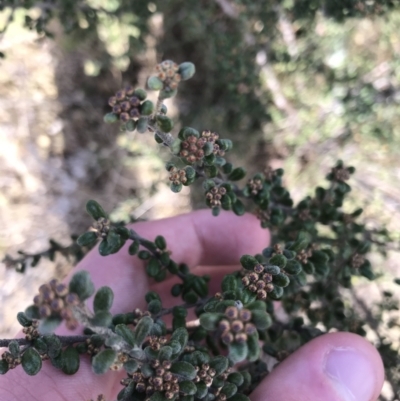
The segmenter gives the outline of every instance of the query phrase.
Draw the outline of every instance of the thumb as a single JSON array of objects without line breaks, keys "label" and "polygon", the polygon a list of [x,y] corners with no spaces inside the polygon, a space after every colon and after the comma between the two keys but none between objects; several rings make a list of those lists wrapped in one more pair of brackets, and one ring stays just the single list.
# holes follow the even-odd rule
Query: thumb
[{"label": "thumb", "polygon": [[330,333],[314,339],[302,347],[276,367],[251,395],[251,401],[376,401],[380,393],[384,378],[383,365],[380,356],[375,348],[361,337],[348,333]]}]

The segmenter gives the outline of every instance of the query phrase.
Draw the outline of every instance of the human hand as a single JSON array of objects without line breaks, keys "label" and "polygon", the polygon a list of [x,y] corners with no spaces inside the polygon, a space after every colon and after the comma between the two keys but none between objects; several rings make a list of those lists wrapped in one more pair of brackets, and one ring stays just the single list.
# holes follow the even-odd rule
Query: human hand
[{"label": "human hand", "polygon": [[[382,361],[375,348],[359,336],[347,333],[335,333],[321,336],[306,344],[280,364],[257,388],[250,397],[252,401],[375,401],[380,393],[384,377]],[[218,292],[221,278],[229,272],[243,254],[256,254],[269,243],[268,231],[261,229],[257,219],[250,215],[238,217],[230,213],[222,213],[218,218],[212,217],[207,209],[164,220],[135,224],[135,229],[141,236],[151,239],[160,234],[164,236],[176,262],[195,267],[196,274],[211,274],[210,293]],[[104,394],[107,400],[114,400],[120,388],[121,373],[112,372],[96,377],[92,372],[89,359],[82,358],[79,372],[72,377],[65,375],[46,362],[38,375],[34,377],[27,376],[19,367],[0,378],[0,401],[84,401],[96,398],[98,394]],[[163,299],[163,305],[171,307],[176,299],[169,294],[170,283],[150,284],[140,260],[129,255],[125,249],[114,255],[102,257],[94,250],[74,268],[74,272],[83,269],[89,271],[96,288],[107,284],[113,289],[115,296],[111,313],[121,313],[144,307],[144,296],[149,289],[157,291]],[[62,326],[56,333],[64,335],[72,333]]]}]

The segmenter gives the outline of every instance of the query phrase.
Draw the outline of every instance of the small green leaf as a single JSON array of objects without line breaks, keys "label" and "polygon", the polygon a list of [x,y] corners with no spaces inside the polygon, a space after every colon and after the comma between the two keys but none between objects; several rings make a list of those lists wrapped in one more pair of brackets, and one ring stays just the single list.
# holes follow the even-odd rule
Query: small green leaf
[{"label": "small green leaf", "polygon": [[85,271],[86,270],[81,270],[74,274],[69,284],[69,292],[77,294],[81,301],[83,301],[92,296],[95,290],[92,280],[91,280],[89,272]]},{"label": "small green leaf", "polygon": [[156,245],[159,249],[164,250],[166,249],[167,245],[166,241],[164,237],[160,235],[158,235],[155,239],[155,241],[154,241]]},{"label": "small green leaf", "polygon": [[295,275],[299,274],[302,270],[302,266],[301,265],[298,261],[294,260],[289,260],[286,265],[285,268],[285,270],[288,274]]},{"label": "small green leaf", "polygon": [[290,282],[290,281],[289,277],[285,274],[284,273],[280,273],[278,274],[273,276],[273,283],[278,286],[283,288],[288,286]]},{"label": "small green leaf", "polygon": [[138,363],[134,360],[132,359],[125,362],[123,366],[127,373],[131,374],[137,371],[139,367]]},{"label": "small green leaf", "polygon": [[213,331],[217,329],[218,322],[220,321],[223,316],[222,314],[209,312],[201,314],[200,319],[200,325],[205,329],[209,331]]},{"label": "small green leaf", "polygon": [[283,268],[285,267],[287,262],[287,258],[283,255],[279,254],[275,254],[277,255],[272,256],[269,261],[269,264],[277,266],[282,269]]},{"label": "small green leaf", "polygon": [[107,218],[107,215],[99,203],[93,200],[89,200],[86,204],[86,210],[89,215],[95,220],[97,220],[101,218]]},{"label": "small green leaf", "polygon": [[253,270],[255,266],[259,264],[259,261],[254,257],[250,255],[244,255],[240,258],[240,262],[243,267],[248,270]]},{"label": "small green leaf", "polygon": [[148,100],[147,100],[141,104],[140,110],[140,114],[146,116],[151,115],[154,111],[154,104],[152,101]]},{"label": "small green leaf", "polygon": [[196,386],[197,390],[195,396],[197,399],[201,399],[205,397],[208,393],[208,388],[206,384],[204,382],[200,381],[201,382],[196,383]]},{"label": "small green leaf", "polygon": [[223,356],[216,356],[209,362],[210,367],[216,371],[216,376],[218,376],[223,373],[227,370],[229,366],[229,359]]},{"label": "small green leaf", "polygon": [[159,313],[162,309],[162,305],[160,301],[158,300],[153,300],[149,302],[148,307],[148,311],[152,314],[154,315]]},{"label": "small green leaf", "polygon": [[135,338],[134,334],[129,328],[129,327],[124,324],[118,324],[115,328],[115,333],[122,337],[127,343],[133,347],[135,344]]},{"label": "small green leaf", "polygon": [[258,309],[252,311],[252,318],[251,318],[253,322],[259,330],[264,330],[268,328],[271,324],[272,322],[270,316],[265,311]]},{"label": "small green leaf", "polygon": [[237,167],[229,174],[228,179],[232,181],[236,181],[240,180],[244,178],[246,174],[246,170],[245,169],[241,167]]},{"label": "small green leaf", "polygon": [[137,122],[137,124],[136,128],[139,133],[146,133],[148,129],[148,118],[146,117],[140,117]]},{"label": "small green leaf", "polygon": [[142,101],[146,99],[147,97],[147,93],[144,89],[140,88],[136,88],[132,94],[138,98]]},{"label": "small green leaf", "polygon": [[182,81],[183,80],[187,80],[191,78],[195,73],[196,69],[194,64],[190,62],[184,62],[179,65],[179,69],[178,72],[181,76]]},{"label": "small green leaf", "polygon": [[148,262],[146,267],[146,271],[149,276],[154,278],[154,276],[155,278],[160,271],[161,267],[161,266],[157,258],[151,258]]},{"label": "small green leaf", "polygon": [[38,352],[33,348],[28,348],[23,354],[21,359],[21,363],[24,370],[28,375],[33,376],[37,374],[40,370],[42,366],[42,360]]},{"label": "small green leaf", "polygon": [[176,95],[177,94],[177,90],[169,90],[165,89],[160,91],[159,96],[160,99],[165,99],[170,98]]},{"label": "small green leaf", "polygon": [[178,361],[178,362],[173,363],[170,369],[171,372],[179,376],[184,379],[188,380],[192,380],[196,377],[197,373],[195,369],[190,363],[182,361]]},{"label": "small green leaf", "polygon": [[0,361],[0,375],[3,375],[7,373],[9,369],[9,365],[7,361],[2,359]]},{"label": "small green leaf", "polygon": [[187,328],[179,328],[175,330],[174,331],[171,337],[171,342],[173,341],[177,341],[180,345],[182,350],[186,347],[188,340],[189,337],[188,332],[186,329]]},{"label": "small green leaf", "polygon": [[228,349],[229,347],[229,352],[228,356],[231,361],[235,364],[240,362],[246,359],[248,352],[248,347],[246,342],[241,343],[235,342],[230,344],[229,343]]},{"label": "small green leaf", "polygon": [[174,125],[172,120],[168,117],[164,115],[157,115],[156,118],[157,124],[161,131],[167,133],[168,133],[172,130],[173,126]]},{"label": "small green leaf", "polygon": [[138,323],[135,329],[135,344],[139,346],[144,342],[146,338],[150,333],[151,330],[154,323],[152,319],[148,316],[144,316],[146,317],[141,318]]},{"label": "small green leaf", "polygon": [[98,238],[96,233],[94,232],[89,232],[91,231],[87,232],[78,237],[77,242],[78,245],[81,246],[90,246],[96,242]]},{"label": "small green leaf", "polygon": [[60,355],[62,349],[62,345],[60,340],[57,335],[51,334],[53,335],[47,335],[43,337],[43,341],[46,343],[47,347],[47,354],[48,354],[50,358],[55,358]]},{"label": "small green leaf", "polygon": [[235,394],[232,398],[231,396],[230,401],[250,401],[250,400],[247,396],[243,394],[237,394],[239,393]]},{"label": "small green leaf", "polygon": [[117,115],[113,113],[108,113],[104,115],[103,119],[105,123],[109,124],[114,123],[118,121],[118,115]]},{"label": "small green leaf", "polygon": [[[234,384],[238,387],[242,385],[244,381],[243,375],[239,372],[233,372],[228,375],[227,381]],[[260,348],[258,344],[257,343],[257,347]]]},{"label": "small green leaf", "polygon": [[221,286],[223,292],[228,291],[234,291],[237,289],[238,285],[238,283],[236,277],[233,275],[227,275],[223,278]]},{"label": "small green leaf", "polygon": [[94,312],[96,313],[100,311],[109,311],[113,303],[114,295],[114,294],[111,288],[107,286],[102,286],[96,293],[93,303],[94,308]]},{"label": "small green leaf", "polygon": [[173,353],[173,351],[172,347],[168,346],[163,346],[160,350],[159,352],[158,359],[162,362],[166,360],[170,360]]},{"label": "small green leaf", "polygon": [[239,216],[241,216],[245,214],[245,209],[244,204],[239,200],[235,200],[237,201],[232,204],[232,209],[235,214]]},{"label": "small green leaf", "polygon": [[221,391],[222,394],[225,394],[228,399],[230,398],[237,393],[237,387],[236,385],[232,383],[226,382]]},{"label": "small green leaf", "polygon": [[80,363],[80,359],[78,351],[72,346],[68,346],[63,352],[62,350],[61,358],[62,370],[65,374],[70,375],[72,375],[76,373],[79,369]]},{"label": "small green leaf", "polygon": [[248,349],[248,353],[247,358],[250,362],[254,362],[258,360],[260,356],[260,353],[261,349],[259,343],[259,337],[257,332],[251,335],[248,335],[247,343]]},{"label": "small green leaf", "polygon": [[24,312],[18,312],[17,317],[18,323],[23,327],[27,327],[32,326],[32,320],[28,318]]},{"label": "small green leaf", "polygon": [[148,88],[152,90],[159,91],[163,89],[164,85],[162,81],[157,77],[156,76],[152,76],[148,78],[147,84]]},{"label": "small green leaf", "polygon": [[185,395],[192,395],[196,394],[197,390],[197,388],[195,384],[191,381],[183,381],[179,383],[179,391],[183,393]]},{"label": "small green leaf", "polygon": [[128,249],[128,253],[133,256],[134,255],[139,251],[140,243],[136,241],[133,241],[131,245],[130,245]]},{"label": "small green leaf", "polygon": [[276,286],[274,286],[274,289],[270,292],[268,293],[268,297],[274,300],[279,300],[282,296],[284,291],[282,287]]},{"label": "small green leaf", "polygon": [[17,341],[15,340],[14,340],[10,342],[8,348],[11,354],[14,358],[18,358],[20,355],[20,347]]},{"label": "small green leaf", "polygon": [[114,350],[110,349],[101,350],[98,354],[93,357],[92,362],[92,369],[94,373],[98,374],[102,374],[106,373],[114,362],[116,358],[117,354]]}]

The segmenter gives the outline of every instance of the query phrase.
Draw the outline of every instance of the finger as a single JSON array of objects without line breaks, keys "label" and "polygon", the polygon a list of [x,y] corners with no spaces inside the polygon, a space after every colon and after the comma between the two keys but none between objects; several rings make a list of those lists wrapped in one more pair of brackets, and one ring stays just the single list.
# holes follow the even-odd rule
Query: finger
[{"label": "finger", "polygon": [[383,364],[377,350],[369,343],[361,337],[348,333],[330,333],[317,338],[306,344],[280,364],[257,388],[250,397],[252,401],[376,401],[381,390],[384,378]]},{"label": "finger", "polygon": [[[269,242],[268,232],[260,228],[257,219],[250,215],[238,217],[231,213],[223,213],[217,219],[206,210],[159,221],[135,224],[134,228],[141,236],[153,240],[158,234],[166,237],[169,249],[173,251],[172,258],[179,263],[185,263],[192,267],[201,264],[236,264],[243,253],[259,253]],[[103,392],[108,399],[114,397],[119,386],[120,375],[114,372],[110,372],[100,377],[93,376],[89,362],[82,361],[79,373],[73,378],[75,386],[71,386],[71,378],[55,370],[49,363],[45,363],[38,377],[28,377],[22,372],[20,367],[6,375],[0,382],[0,400],[15,401],[25,400],[28,396],[31,401],[63,401],[93,398]],[[136,258],[129,256],[126,247],[120,253],[102,258],[95,249],[73,269],[89,271],[96,287],[107,285],[114,289],[115,297],[112,312],[122,312],[131,310],[143,302],[143,298],[148,289],[148,282],[143,268]]]}]

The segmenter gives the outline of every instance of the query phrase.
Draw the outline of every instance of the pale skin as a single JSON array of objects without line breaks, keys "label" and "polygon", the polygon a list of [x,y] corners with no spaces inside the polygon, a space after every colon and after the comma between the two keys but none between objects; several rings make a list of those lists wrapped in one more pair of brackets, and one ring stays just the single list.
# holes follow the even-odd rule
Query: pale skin
[{"label": "pale skin", "polygon": [[[376,349],[361,337],[348,333],[332,333],[314,339],[287,358],[263,381],[250,397],[252,401],[376,401],[382,388],[384,376],[382,361]],[[212,275],[210,294],[218,291],[221,278],[228,272],[240,268],[237,264],[241,255],[258,253],[269,244],[269,232],[259,227],[259,221],[252,215],[238,217],[230,213],[223,213],[217,218],[213,217],[208,209],[163,220],[135,224],[135,229],[141,236],[152,240],[159,234],[164,235],[174,260],[179,263],[186,263],[197,272]],[[89,359],[82,359],[80,371],[74,376],[66,376],[46,362],[37,377],[28,377],[19,366],[0,378],[0,401],[86,401],[94,398],[103,393],[108,401],[114,401],[120,388],[121,373],[110,372],[102,376],[95,376],[91,370]],[[131,256],[124,249],[116,255],[101,257],[95,250],[75,267],[74,271],[83,269],[89,271],[96,287],[107,285],[113,289],[115,296],[112,312],[119,313],[145,307],[144,296],[149,289],[157,291],[161,296],[166,307],[180,301],[169,294],[171,282],[154,284],[147,278],[140,260]],[[59,328],[57,334],[72,335],[64,328]]]}]

